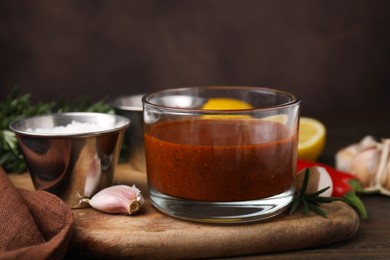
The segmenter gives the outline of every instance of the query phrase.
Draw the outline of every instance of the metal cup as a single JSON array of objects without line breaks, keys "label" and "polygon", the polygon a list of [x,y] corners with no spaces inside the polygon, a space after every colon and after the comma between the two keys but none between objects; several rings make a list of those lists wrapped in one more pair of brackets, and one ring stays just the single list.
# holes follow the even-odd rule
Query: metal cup
[{"label": "metal cup", "polygon": [[115,113],[122,116],[127,118],[131,121],[131,125],[126,131],[124,141],[127,148],[126,152],[128,152],[128,159],[130,164],[135,170],[145,172],[146,170],[145,157],[144,142],[143,115],[142,100],[143,94],[137,94],[139,95],[123,96],[119,97],[113,100],[111,104],[114,109]]},{"label": "metal cup", "polygon": [[[118,160],[125,130],[131,122],[127,119],[119,116],[99,113],[64,113],[32,117],[16,121],[10,125],[10,129],[14,131],[21,149],[34,185],[37,190],[45,190],[55,194],[65,201],[69,207],[74,208],[86,206],[79,201],[83,198],[90,198],[98,191],[111,185]],[[85,131],[81,129],[74,132],[54,132],[39,130],[37,129],[52,129],[59,126],[66,126],[75,121],[82,123],[96,123],[103,127]]]}]

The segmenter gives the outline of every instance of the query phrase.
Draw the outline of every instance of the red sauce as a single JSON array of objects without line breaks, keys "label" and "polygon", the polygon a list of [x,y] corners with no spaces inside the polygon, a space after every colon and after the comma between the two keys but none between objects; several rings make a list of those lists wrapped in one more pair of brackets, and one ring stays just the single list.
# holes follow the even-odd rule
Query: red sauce
[{"label": "red sauce", "polygon": [[147,162],[148,182],[151,187],[160,192],[167,195],[188,199],[204,201],[238,201],[264,198],[279,194],[291,188],[294,179],[293,175],[296,162],[297,134],[291,135],[289,129],[279,123],[247,119],[233,119],[229,120],[213,119],[195,119],[189,120],[158,123],[145,128],[145,145]]}]

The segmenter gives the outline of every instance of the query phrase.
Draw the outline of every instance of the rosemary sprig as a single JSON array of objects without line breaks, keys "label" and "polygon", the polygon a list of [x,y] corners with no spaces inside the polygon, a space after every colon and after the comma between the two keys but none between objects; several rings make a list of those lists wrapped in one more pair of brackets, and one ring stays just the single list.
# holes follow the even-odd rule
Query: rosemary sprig
[{"label": "rosemary sprig", "polygon": [[20,96],[17,88],[14,88],[4,100],[0,102],[0,166],[3,167],[6,172],[24,172],[27,168],[20,150],[18,146],[16,137],[14,133],[10,131],[8,127],[10,123],[18,119],[24,118],[37,115],[53,113],[70,112],[91,112],[114,113],[110,105],[104,99],[95,103],[86,98],[78,98],[71,102],[64,99],[57,100],[52,102],[45,102],[33,103],[30,99],[32,94],[28,93]]},{"label": "rosemary sprig", "polygon": [[340,198],[332,197],[321,197],[320,194],[321,194],[330,188],[329,186],[318,191],[313,193],[306,193],[307,188],[310,175],[310,170],[307,168],[305,171],[304,180],[301,189],[297,191],[291,204],[289,208],[288,214],[290,215],[294,213],[301,206],[303,206],[304,213],[305,217],[309,215],[310,211],[312,211],[321,216],[327,219],[327,213],[320,208],[320,203],[329,203],[335,201],[340,201]]}]

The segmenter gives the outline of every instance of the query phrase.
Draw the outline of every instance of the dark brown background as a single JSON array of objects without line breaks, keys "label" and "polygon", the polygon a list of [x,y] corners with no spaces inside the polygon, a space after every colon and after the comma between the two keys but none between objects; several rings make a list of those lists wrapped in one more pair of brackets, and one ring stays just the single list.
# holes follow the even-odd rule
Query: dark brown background
[{"label": "dark brown background", "polygon": [[303,114],[307,115],[371,109],[389,109],[390,57],[390,1],[349,0],[255,1],[246,0],[182,1],[123,1],[115,0],[29,1],[13,0],[0,2],[0,100],[17,84],[23,92],[31,92],[35,101],[47,101],[61,97],[72,99],[78,96],[89,96],[94,99],[146,92],[164,88],[198,85],[249,85],[273,87],[293,92],[303,98]]}]

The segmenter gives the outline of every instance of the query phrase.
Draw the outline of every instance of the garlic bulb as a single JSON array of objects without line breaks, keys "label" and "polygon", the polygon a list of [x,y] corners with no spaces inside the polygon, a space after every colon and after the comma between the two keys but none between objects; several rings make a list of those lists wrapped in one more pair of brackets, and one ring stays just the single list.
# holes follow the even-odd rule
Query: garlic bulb
[{"label": "garlic bulb", "polygon": [[383,194],[390,195],[390,139],[384,139],[380,142],[378,142],[371,136],[366,136],[358,143],[350,145],[337,152],[335,156],[336,168],[339,170],[351,173],[357,177],[361,183],[365,191],[378,191]]},{"label": "garlic bulb", "polygon": [[123,185],[115,185],[102,190],[97,193],[90,199],[82,199],[81,202],[86,202],[95,209],[104,212],[108,213],[121,214],[127,214],[131,215],[139,210],[142,205],[145,201],[139,189],[134,186],[136,185],[131,186]]}]

